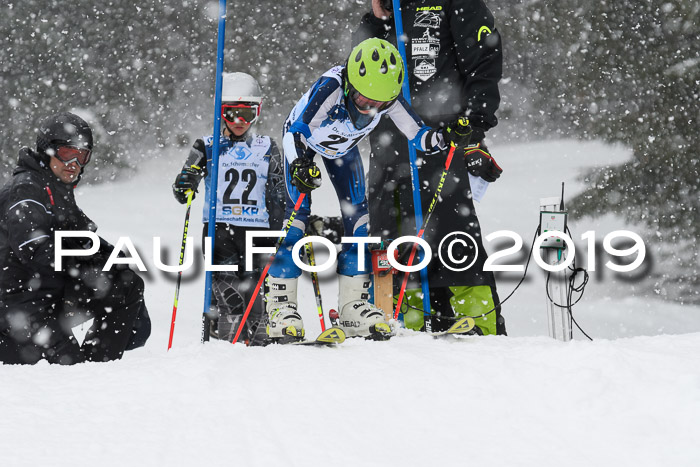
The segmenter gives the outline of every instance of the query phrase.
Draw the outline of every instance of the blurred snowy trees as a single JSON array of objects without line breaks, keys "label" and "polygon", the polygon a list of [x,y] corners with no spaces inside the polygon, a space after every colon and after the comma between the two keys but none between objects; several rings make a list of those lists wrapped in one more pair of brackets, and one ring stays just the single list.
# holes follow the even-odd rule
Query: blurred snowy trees
[{"label": "blurred snowy trees", "polygon": [[504,114],[521,123],[525,134],[536,137],[577,137],[624,144],[633,150],[633,160],[623,165],[603,167],[586,175],[584,180],[589,188],[568,205],[576,216],[615,213],[635,223],[649,225],[657,260],[650,286],[657,294],[685,301],[700,302],[700,130],[700,4],[695,0],[653,0],[582,2],[577,0],[535,1],[510,0],[496,14],[504,19],[505,51],[510,68],[506,73],[514,82],[504,86],[527,91],[515,97],[505,97]]},{"label": "blurred snowy trees", "polygon": [[[20,145],[34,146],[35,130],[42,118],[57,111],[72,110],[88,120],[96,134],[95,163],[99,170],[89,172],[108,179],[118,167],[137,166],[148,150],[158,146],[182,144],[211,130],[216,52],[218,2],[198,0],[147,0],[136,2],[125,0],[75,0],[68,2],[54,0],[12,1],[0,7],[0,35],[3,45],[0,51],[0,118],[2,179],[10,174]],[[246,71],[259,78],[266,94],[261,130],[278,136],[283,121],[293,104],[316,78],[332,64],[341,62],[350,33],[347,8],[363,9],[362,5],[346,2],[330,2],[319,8],[317,2],[263,1],[247,2],[228,0],[225,71]]]},{"label": "blurred snowy trees", "polygon": [[700,236],[700,134],[697,130],[700,106],[700,5],[695,0],[657,0],[586,2],[574,0],[511,2],[506,14],[515,27],[505,27],[504,35],[511,38],[505,46],[519,72],[507,74],[532,91],[534,107],[544,115],[532,115],[533,120],[540,122],[552,135],[581,137],[622,143],[634,151],[634,161],[622,166],[602,168],[586,177],[590,188],[576,199],[572,207],[581,214],[595,214],[613,211],[624,214],[632,221],[649,223],[662,233],[691,238]]},{"label": "blurred snowy trees", "polygon": [[33,146],[35,129],[44,117],[58,111],[73,110],[88,120],[96,134],[95,164],[104,168],[111,164],[127,165],[139,145],[168,138],[186,116],[191,119],[192,96],[201,88],[202,67],[210,61],[207,51],[216,34],[196,3],[190,0],[133,2],[110,0],[95,2],[91,0],[55,1],[11,1],[1,7],[0,30],[3,46],[0,50],[0,128],[2,132],[2,156],[5,167],[14,165],[19,145]]}]

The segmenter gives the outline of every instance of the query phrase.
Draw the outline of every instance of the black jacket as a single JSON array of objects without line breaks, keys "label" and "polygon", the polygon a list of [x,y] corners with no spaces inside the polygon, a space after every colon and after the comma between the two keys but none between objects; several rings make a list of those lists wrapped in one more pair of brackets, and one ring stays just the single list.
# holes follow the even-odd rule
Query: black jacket
[{"label": "black jacket", "polygon": [[[437,127],[467,113],[473,128],[472,141],[481,141],[486,131],[497,124],[495,114],[500,102],[498,83],[502,75],[502,52],[500,36],[494,24],[494,18],[482,0],[402,0],[402,22],[407,39],[406,46],[412,106],[428,125]],[[471,196],[466,165],[455,157],[442,189],[440,202],[436,206],[423,238],[433,247],[433,258],[428,269],[430,287],[495,285],[493,273],[482,271],[486,253],[482,244],[480,226]],[[390,121],[382,121],[369,138],[372,150],[368,175],[368,192],[371,235],[387,239],[416,233],[412,185],[407,142]],[[477,261],[466,271],[457,273],[443,266],[438,257],[440,241],[454,231],[468,232],[476,241]],[[418,178],[421,184],[420,196],[422,212],[426,213],[440,180],[447,151],[442,154],[425,155],[418,152]],[[393,18],[387,21],[378,20],[371,12],[364,16],[352,42],[358,43],[369,37],[380,37],[396,44]],[[412,280],[410,287],[418,287]]]},{"label": "black jacket", "polygon": [[[101,270],[114,248],[101,238],[97,253],[90,256],[65,258],[62,270],[54,271],[54,233],[61,230],[96,231],[96,226],[77,206],[74,196],[74,184],[65,184],[54,175],[47,163],[47,158],[24,147],[20,152],[19,161],[12,178],[0,191],[0,363],[34,363],[43,357],[52,363],[70,364],[86,361],[104,361],[120,359],[124,351],[143,346],[150,335],[150,320],[143,298],[144,283],[138,275],[122,264],[105,272]],[[63,239],[64,247],[72,249],[91,246],[89,240],[77,239]],[[76,325],[82,326],[89,321],[84,340],[79,342],[74,331]]]},{"label": "black jacket", "polygon": [[54,271],[54,232],[58,230],[96,230],[96,226],[76,205],[72,184],[66,184],[56,177],[43,159],[29,148],[22,148],[17,166],[10,181],[0,191],[0,304],[10,308],[23,304],[34,304],[37,310],[49,308],[63,296],[65,273]]},{"label": "black jacket", "polygon": [[[468,115],[475,131],[484,132],[498,124],[495,114],[500,102],[498,83],[502,76],[502,54],[501,39],[494,23],[494,17],[482,0],[401,0],[404,33],[407,38],[406,46],[412,106],[425,121],[433,126],[453,120],[460,115]],[[353,35],[353,46],[370,37],[378,37],[396,44],[393,18],[385,21],[376,18],[371,11],[364,16],[358,28]]]}]

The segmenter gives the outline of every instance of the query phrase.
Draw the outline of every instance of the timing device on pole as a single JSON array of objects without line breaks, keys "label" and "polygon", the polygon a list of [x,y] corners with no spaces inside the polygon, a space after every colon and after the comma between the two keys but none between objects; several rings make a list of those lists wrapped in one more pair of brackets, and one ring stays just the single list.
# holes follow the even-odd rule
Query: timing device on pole
[{"label": "timing device on pole", "polygon": [[[572,323],[568,308],[556,305],[567,303],[566,297],[567,287],[566,268],[558,271],[547,272],[549,277],[546,283],[547,291],[546,298],[549,334],[552,338],[563,341],[569,341],[571,337]],[[540,234],[544,234],[549,231],[567,232],[567,212],[564,208],[564,186],[562,182],[562,198],[553,197],[540,199]],[[563,239],[554,235],[543,239],[540,247],[542,258],[546,264],[554,266],[561,264],[565,259],[565,254],[573,254],[573,252],[566,253],[566,243]]]}]

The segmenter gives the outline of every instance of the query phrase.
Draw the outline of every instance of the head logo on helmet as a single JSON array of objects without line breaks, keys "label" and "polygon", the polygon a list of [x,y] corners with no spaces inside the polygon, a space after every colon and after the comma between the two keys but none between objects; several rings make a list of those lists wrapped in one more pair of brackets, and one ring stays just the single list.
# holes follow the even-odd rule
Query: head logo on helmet
[{"label": "head logo on helmet", "polygon": [[376,38],[371,38],[360,43],[353,49],[348,59],[346,67],[346,81],[345,91],[347,95],[352,87],[366,98],[376,101],[387,102],[394,101],[401,92],[404,76],[403,62],[397,49],[387,41]]}]

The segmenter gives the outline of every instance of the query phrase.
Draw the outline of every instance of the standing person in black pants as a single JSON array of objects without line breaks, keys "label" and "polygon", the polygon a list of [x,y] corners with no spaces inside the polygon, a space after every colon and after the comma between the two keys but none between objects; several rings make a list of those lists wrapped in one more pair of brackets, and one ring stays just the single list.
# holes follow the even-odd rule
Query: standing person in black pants
[{"label": "standing person in black pants", "polygon": [[[500,102],[498,84],[502,74],[502,44],[492,14],[482,0],[402,0],[400,4],[405,38],[411,105],[430,127],[439,128],[460,117],[468,117],[472,130],[470,145],[455,156],[437,206],[425,233],[425,239],[434,249],[428,272],[434,330],[446,329],[454,315],[480,316],[475,322],[483,334],[505,334],[505,321],[501,315],[493,272],[483,270],[486,253],[483,247],[480,226],[473,203],[468,173],[490,182],[496,181],[502,171],[484,143],[484,134],[498,123],[495,114]],[[391,239],[416,233],[407,141],[390,121],[385,119],[370,137],[371,153],[368,175],[368,193],[371,235]],[[353,37],[353,46],[372,36],[397,44],[391,0],[371,0],[371,11],[364,15]],[[468,233],[475,239],[476,245],[453,251],[455,257],[477,255],[477,260],[467,271],[457,272],[445,268],[437,257],[440,241],[453,230]],[[447,151],[442,156],[417,153],[421,190],[422,213],[426,213],[444,166]],[[406,326],[417,330],[423,327],[423,307],[417,274],[413,274],[407,292],[407,307],[402,310]]]}]

